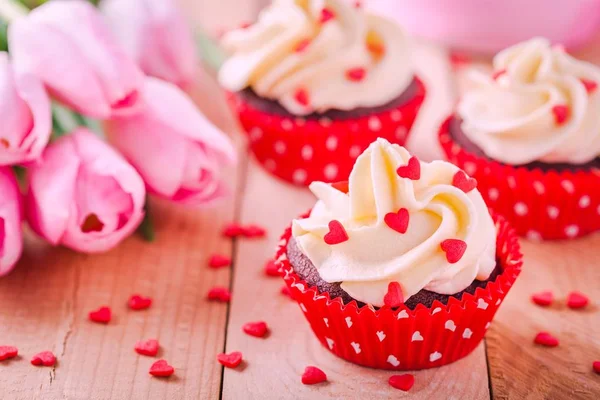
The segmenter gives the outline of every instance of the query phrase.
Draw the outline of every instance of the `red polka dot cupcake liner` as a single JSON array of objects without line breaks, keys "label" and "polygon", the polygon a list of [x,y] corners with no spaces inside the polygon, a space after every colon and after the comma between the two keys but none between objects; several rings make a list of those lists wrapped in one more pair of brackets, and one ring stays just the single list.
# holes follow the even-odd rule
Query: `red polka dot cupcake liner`
[{"label": "red polka dot cupcake liner", "polygon": [[449,131],[451,116],[442,125],[439,132],[439,140],[448,160],[462,169],[477,180],[479,189],[487,205],[505,217],[511,224],[519,235],[533,240],[568,239],[582,236],[600,229],[600,170],[596,169],[575,172],[567,171],[545,171],[512,166],[489,160],[468,152],[454,141]]},{"label": "red polka dot cupcake liner", "polygon": [[465,293],[461,300],[451,297],[446,305],[436,300],[430,308],[420,303],[413,311],[403,305],[394,310],[386,306],[378,309],[366,305],[359,307],[355,301],[344,305],[340,298],[331,299],[328,293],[320,293],[316,287],[311,287],[295,273],[287,257],[287,245],[291,235],[291,227],[287,229],[282,237],[277,253],[277,262],[292,297],[298,304],[316,336],[325,348],[345,360],[368,367],[392,370],[414,370],[430,368],[448,364],[464,357],[473,351],[482,340],[496,312],[521,270],[522,258],[517,236],[504,218],[493,214],[497,232],[497,258],[502,271],[495,281],[488,283],[485,289],[478,288],[473,295]]},{"label": "red polka dot cupcake liner", "polygon": [[393,143],[404,145],[425,97],[426,89],[422,82],[416,77],[417,89],[413,98],[400,106],[359,118],[333,120],[328,118],[315,119],[298,117],[292,118],[275,114],[269,114],[255,108],[235,93],[229,93],[229,101],[248,136],[250,148],[260,163],[274,175],[287,181],[299,185],[307,185],[314,181],[333,182],[343,180],[347,180],[356,159],[372,142],[381,137]]}]

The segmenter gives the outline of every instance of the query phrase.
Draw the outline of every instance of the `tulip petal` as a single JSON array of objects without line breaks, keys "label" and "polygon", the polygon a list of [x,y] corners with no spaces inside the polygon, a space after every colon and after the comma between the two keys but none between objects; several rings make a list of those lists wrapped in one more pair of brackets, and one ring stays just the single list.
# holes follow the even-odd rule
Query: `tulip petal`
[{"label": "tulip petal", "polygon": [[21,212],[22,200],[16,179],[12,171],[8,168],[4,167],[0,167],[0,206],[0,277],[10,272],[20,257],[22,253],[23,244],[22,239]]}]

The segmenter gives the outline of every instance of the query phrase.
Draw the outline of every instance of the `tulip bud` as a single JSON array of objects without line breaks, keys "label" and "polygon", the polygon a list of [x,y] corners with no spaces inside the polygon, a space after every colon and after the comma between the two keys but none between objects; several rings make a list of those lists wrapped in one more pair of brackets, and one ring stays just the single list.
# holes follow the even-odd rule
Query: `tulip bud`
[{"label": "tulip bud", "polygon": [[136,61],[142,70],[147,74],[173,83],[183,87],[191,83],[196,72],[198,60],[192,30],[173,0],[106,0],[101,3],[101,8],[114,34],[129,56]]},{"label": "tulip bud", "polygon": [[142,94],[144,106],[140,113],[126,117],[116,117],[106,122],[106,132],[110,141],[132,164],[142,175],[149,191],[168,199],[178,202],[195,205],[207,204],[230,193],[222,179],[223,167],[236,163],[236,155],[230,139],[209,121],[180,89],[170,83],[147,77]]},{"label": "tulip bud", "polygon": [[0,167],[0,277],[11,271],[21,255],[23,246],[22,233],[22,217],[21,212],[22,204],[22,200],[18,185],[14,175],[11,169],[6,167]]},{"label": "tulip bud", "polygon": [[145,197],[145,189],[142,179],[132,166],[107,144],[86,129],[80,128],[70,134],[62,137],[48,146],[37,164],[30,167],[28,174],[29,189],[27,194],[25,207],[28,221],[33,230],[54,245],[62,244],[77,251],[86,252],[100,252],[110,250],[134,231],[142,220]]},{"label": "tulip bud", "polygon": [[37,159],[40,155],[48,141],[51,133],[51,120],[50,101],[40,81],[34,76],[30,74],[17,74],[10,63],[6,52],[0,52],[0,165],[11,165],[28,162]]},{"label": "tulip bud", "polygon": [[135,111],[138,101],[138,91],[143,79],[143,74],[135,64],[116,43],[102,17],[96,9],[87,2],[74,0],[55,0],[46,3],[33,10],[29,14],[14,21],[9,27],[9,46],[16,68],[20,71],[29,71],[38,76],[54,97],[81,113],[98,118],[106,118],[114,114],[130,113]]}]

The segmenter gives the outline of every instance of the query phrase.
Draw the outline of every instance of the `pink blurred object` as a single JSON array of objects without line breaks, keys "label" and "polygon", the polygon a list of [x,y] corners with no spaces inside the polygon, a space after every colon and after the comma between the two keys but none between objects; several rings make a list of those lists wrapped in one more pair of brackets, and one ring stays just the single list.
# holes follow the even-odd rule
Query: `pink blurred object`
[{"label": "pink blurred object", "polygon": [[9,61],[8,54],[0,51],[0,165],[12,165],[32,161],[38,158],[49,140],[51,132],[51,120],[50,101],[40,81],[34,76],[30,74],[17,74]]},{"label": "pink blurred object", "polygon": [[198,60],[192,30],[173,0],[104,0],[101,4],[101,9],[118,40],[126,51],[138,64],[146,74],[174,83],[184,88],[193,82],[196,71]]},{"label": "pink blurred object", "polygon": [[394,18],[412,34],[435,40],[454,47],[477,52],[494,53],[513,44],[538,36],[544,36],[556,44],[561,44],[568,48],[577,47],[589,39],[599,27],[600,17],[600,0],[496,0],[374,0],[366,3],[370,9]]},{"label": "pink blurred object", "polygon": [[11,271],[21,255],[23,246],[22,237],[22,217],[21,213],[22,207],[22,200],[18,185],[13,172],[10,168],[4,167],[0,167],[0,277]]},{"label": "pink blurred object", "polygon": [[135,230],[142,220],[145,195],[144,183],[135,169],[107,144],[86,129],[80,128],[50,144],[45,150],[39,163],[30,167],[28,171],[29,190],[27,194],[25,207],[28,221],[34,231],[54,245],[62,244],[77,251],[89,253],[107,251],[115,246]]},{"label": "pink blurred object", "polygon": [[133,112],[137,106],[138,90],[143,80],[142,72],[117,44],[99,12],[89,3],[79,0],[53,0],[35,9],[27,15],[14,21],[9,27],[9,45],[15,68],[20,71],[30,71],[40,78],[53,96],[82,113],[96,118],[107,118],[114,114]]},{"label": "pink blurred object", "polygon": [[154,78],[147,78],[142,94],[145,107],[140,113],[129,117],[116,117],[107,122],[105,126],[109,140],[137,169],[144,179],[149,191],[170,200],[192,205],[206,204],[225,196],[229,191],[221,176],[224,167],[235,163],[236,159],[235,151],[229,138],[209,121],[177,86]]}]

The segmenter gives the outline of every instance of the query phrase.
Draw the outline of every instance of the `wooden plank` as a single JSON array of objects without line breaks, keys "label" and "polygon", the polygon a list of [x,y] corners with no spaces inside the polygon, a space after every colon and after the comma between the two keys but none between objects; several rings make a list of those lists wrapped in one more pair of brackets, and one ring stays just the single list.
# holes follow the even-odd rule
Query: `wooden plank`
[{"label": "wooden plank", "polygon": [[[236,188],[238,173],[233,169],[226,174],[232,184],[236,195],[214,208],[199,211],[154,200],[151,207],[157,233],[157,241],[148,244],[135,235],[109,253],[100,255],[83,255],[59,248],[52,248],[35,239],[28,240],[25,256],[13,273],[0,281],[0,342],[17,346],[22,356],[17,360],[0,363],[0,386],[3,398],[18,399],[152,399],[219,398],[221,370],[214,358],[217,351],[223,348],[227,305],[208,302],[205,297],[209,288],[215,285],[229,286],[230,271],[226,269],[216,271],[206,268],[206,261],[212,251],[231,254],[231,240],[223,239],[218,233],[221,226],[232,218],[237,197],[241,194]],[[148,369],[154,359],[137,355],[132,349],[136,341],[145,338],[158,338],[162,346],[160,355],[176,367],[176,375],[167,381],[148,376]],[[213,80],[205,75],[198,93],[210,92],[211,96],[201,96],[205,112],[225,130],[231,132],[233,124],[226,110],[224,99]],[[28,363],[30,356],[42,350],[53,350],[59,359],[56,369],[33,367]],[[133,292],[151,296],[155,301],[150,311],[130,312],[124,304]],[[114,319],[107,327],[87,321],[87,313],[102,305],[110,305],[115,315]]]}]

